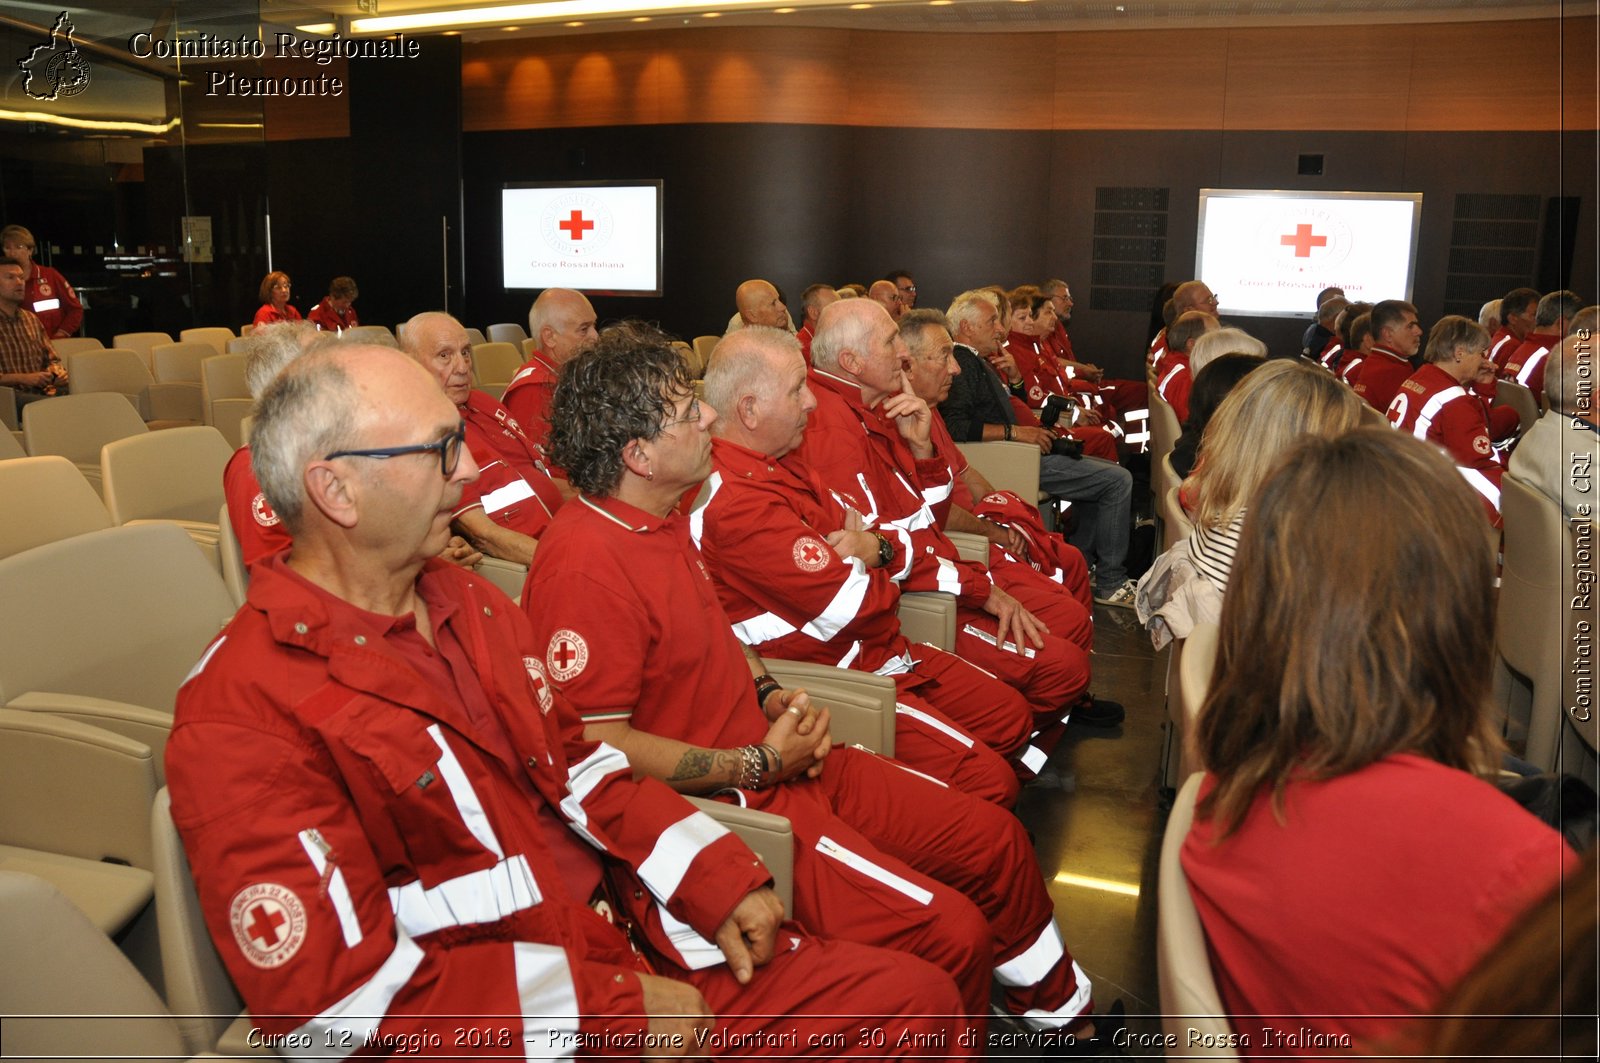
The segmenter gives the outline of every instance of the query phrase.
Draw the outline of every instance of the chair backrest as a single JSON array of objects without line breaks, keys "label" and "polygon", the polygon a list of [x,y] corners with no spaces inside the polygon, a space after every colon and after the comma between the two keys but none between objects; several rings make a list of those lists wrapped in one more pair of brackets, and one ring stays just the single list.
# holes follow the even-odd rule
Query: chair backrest
[{"label": "chair backrest", "polygon": [[794,838],[790,821],[784,817],[740,806],[691,797],[689,801],[740,838],[765,864],[774,881],[773,889],[787,912],[793,912],[793,854]]},{"label": "chair backrest", "polygon": [[31,455],[58,454],[74,462],[89,476],[92,469],[91,484],[97,484],[99,477],[99,453],[105,443],[150,431],[137,411],[118,393],[92,393],[60,396],[32,403],[23,409],[23,425],[26,448]]},{"label": "chair backrest", "polygon": [[1181,485],[1175,484],[1168,488],[1164,496],[1160,498],[1160,514],[1163,526],[1162,550],[1169,549],[1180,540],[1193,534],[1193,523],[1183,509],[1180,498]]},{"label": "chair backrest", "polygon": [[76,352],[62,358],[69,377],[71,393],[78,395],[103,392],[124,394],[143,418],[148,418],[148,390],[155,380],[150,369],[148,348],[143,354],[129,349],[114,348]]},{"label": "chair backrest", "polygon": [[399,346],[395,335],[388,327],[380,325],[360,325],[344,331],[343,335],[344,339],[390,346]]},{"label": "chair backrest", "polygon": [[164,786],[156,796],[150,817],[155,877],[155,898],[166,998],[191,1053],[211,1050],[244,1006],[229,976],[205,926],[190,866],[171,816],[169,792]]},{"label": "chair backrest", "polygon": [[17,393],[13,387],[6,385],[0,385],[0,425],[12,430],[20,429],[15,401]]},{"label": "chair backrest", "polygon": [[49,455],[0,462],[0,497],[6,501],[0,508],[0,558],[73,536],[112,527],[111,519],[100,498],[76,466],[64,457]]},{"label": "chair backrest", "polygon": [[173,428],[115,441],[102,448],[101,461],[105,506],[116,525],[135,520],[173,520],[212,523],[223,498],[222,474],[234,451],[215,427],[207,426]]},{"label": "chair backrest", "polygon": [[211,349],[211,353],[226,353],[227,344],[237,336],[230,328],[216,326],[182,329],[179,335],[179,342],[205,345]]},{"label": "chair backrest", "polygon": [[34,690],[111,699],[171,714],[177,688],[236,607],[215,567],[182,529],[172,524],[156,523],[106,529],[52,543],[0,560],[0,705]]},{"label": "chair backrest", "polygon": [[153,376],[157,382],[201,383],[201,364],[205,359],[217,355],[217,350],[208,343],[185,340],[178,343],[158,345],[151,350]]},{"label": "chair backrest", "polygon": [[1497,606],[1497,649],[1505,663],[1532,683],[1533,697],[1528,724],[1526,759],[1544,770],[1552,770],[1560,744],[1565,668],[1564,615],[1573,611],[1556,606],[1572,604],[1563,600],[1564,580],[1570,581],[1572,569],[1572,542],[1560,506],[1509,472],[1501,480],[1501,510],[1504,522],[1503,564]]},{"label": "chair backrest", "polygon": [[480,345],[474,345],[472,349],[473,371],[480,385],[492,384],[507,385],[524,362],[519,345],[508,342],[491,341]]},{"label": "chair backrest", "polygon": [[148,366],[151,350],[156,345],[173,343],[175,338],[164,332],[135,332],[114,335],[112,348],[132,350],[139,353]]},{"label": "chair backrest", "polygon": [[1178,737],[1181,743],[1179,754],[1179,779],[1203,769],[1195,747],[1195,727],[1200,709],[1209,691],[1214,671],[1219,639],[1219,628],[1215,623],[1203,622],[1194,625],[1183,644],[1178,659],[1178,700],[1181,716],[1178,726]]},{"label": "chair backrest", "polygon": [[69,354],[85,350],[103,349],[104,345],[99,339],[92,337],[66,337],[51,340],[51,344],[57,355],[63,358]]},{"label": "chair backrest", "polygon": [[243,562],[241,546],[233,527],[225,499],[218,513],[218,541],[219,563],[225,584],[235,604],[242,607],[248,591],[249,577],[247,566]]},{"label": "chair backrest", "polygon": [[858,670],[764,657],[765,671],[788,688],[804,688],[816,702],[830,709],[830,733],[836,743],[856,744],[890,757],[894,756],[896,700],[897,689],[892,678]]},{"label": "chair backrest", "polygon": [[[0,425],[0,461],[26,457],[27,453],[14,431],[8,427]],[[6,396],[0,395],[0,401]]]},{"label": "chair backrest", "polygon": [[471,342],[476,345],[488,342],[488,339],[481,330],[471,327],[465,329]]},{"label": "chair backrest", "polygon": [[1541,403],[1529,388],[1515,380],[1499,379],[1496,383],[1496,390],[1493,407],[1510,406],[1516,410],[1519,420],[1519,433],[1526,432],[1542,414]]},{"label": "chair backrest", "polygon": [[671,344],[679,353],[682,358],[691,379],[697,381],[703,378],[706,367],[705,359],[687,342],[680,340],[676,340]]},{"label": "chair backrest", "polygon": [[707,366],[712,352],[716,345],[721,339],[721,335],[701,335],[695,337],[693,341],[693,349],[702,367]]},{"label": "chair backrest", "polygon": [[521,324],[513,323],[496,323],[488,326],[487,339],[491,342],[503,342],[519,348],[522,341],[528,338],[528,334]]},{"label": "chair backrest", "polygon": [[180,1031],[164,1003],[122,952],[53,886],[38,877],[14,872],[0,872],[0,954],[6,958],[0,969],[0,1013],[6,1014],[5,1047],[7,1055],[19,1058],[180,1060],[189,1058]]},{"label": "chair backrest", "polygon": [[248,350],[248,335],[244,335],[230,340],[225,344],[223,353],[232,354],[245,354]]},{"label": "chair backrest", "polygon": [[245,379],[245,356],[241,354],[223,354],[205,359],[201,365],[202,395],[205,423],[219,429],[231,447],[236,448],[242,444],[241,422],[251,411],[253,404]]},{"label": "chair backrest", "polygon": [[1151,461],[1158,461],[1162,457],[1170,453],[1177,439],[1181,434],[1181,425],[1173,408],[1152,388],[1149,395],[1150,411]]},{"label": "chair backrest", "polygon": [[1237,1060],[1239,1056],[1227,1047],[1232,1032],[1213,978],[1206,940],[1180,861],[1180,850],[1192,824],[1194,809],[1203,774],[1195,773],[1182,785],[1168,818],[1160,856],[1157,893],[1158,918],[1157,959],[1162,1025],[1166,1033],[1176,1035],[1175,1043],[1165,1049],[1169,1057],[1201,1057],[1216,1060]]},{"label": "chair backrest", "polygon": [[971,466],[999,490],[1008,491],[1029,502],[1036,502],[1039,498],[1039,482],[1040,452],[1035,445],[1019,442],[996,441],[987,443],[958,443],[958,447]]}]

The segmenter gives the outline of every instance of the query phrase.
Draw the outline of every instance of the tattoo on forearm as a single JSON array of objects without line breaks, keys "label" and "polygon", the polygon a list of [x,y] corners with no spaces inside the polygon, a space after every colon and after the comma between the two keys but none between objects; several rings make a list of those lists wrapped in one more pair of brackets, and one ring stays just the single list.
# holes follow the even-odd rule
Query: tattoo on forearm
[{"label": "tattoo on forearm", "polygon": [[682,758],[667,781],[685,781],[705,778],[723,772],[732,777],[738,772],[739,760],[737,756],[721,750],[709,750],[696,748],[688,751]]}]

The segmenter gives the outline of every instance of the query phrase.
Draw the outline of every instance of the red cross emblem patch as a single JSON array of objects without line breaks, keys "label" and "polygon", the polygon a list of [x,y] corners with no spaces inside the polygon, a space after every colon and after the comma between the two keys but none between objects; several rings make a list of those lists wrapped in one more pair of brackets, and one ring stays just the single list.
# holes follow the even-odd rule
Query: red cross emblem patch
[{"label": "red cross emblem patch", "polygon": [[530,682],[536,694],[541,712],[545,714],[549,713],[552,707],[553,699],[543,665],[536,657],[523,656],[523,662],[529,676]]},{"label": "red cross emblem patch", "polygon": [[1482,456],[1488,456],[1492,450],[1492,445],[1488,437],[1480,434],[1474,438],[1472,445],[1475,452]]},{"label": "red cross emblem patch", "polygon": [[257,524],[263,527],[269,527],[279,524],[280,520],[270,505],[263,492],[257,492],[252,501],[252,515]]},{"label": "red cross emblem patch", "polygon": [[582,636],[569,629],[559,629],[553,633],[547,648],[546,663],[553,678],[558,682],[565,682],[581,673],[586,665],[589,655],[586,643]]},{"label": "red cross emblem patch", "polygon": [[246,959],[254,966],[264,969],[276,968],[291,959],[305,942],[307,921],[304,907],[294,892],[276,883],[258,883],[241,889],[230,903],[230,923],[236,942]]},{"label": "red cross emblem patch", "polygon": [[823,541],[813,536],[805,535],[796,540],[793,547],[793,560],[799,569],[806,572],[817,572],[826,568],[832,556],[831,548]]}]

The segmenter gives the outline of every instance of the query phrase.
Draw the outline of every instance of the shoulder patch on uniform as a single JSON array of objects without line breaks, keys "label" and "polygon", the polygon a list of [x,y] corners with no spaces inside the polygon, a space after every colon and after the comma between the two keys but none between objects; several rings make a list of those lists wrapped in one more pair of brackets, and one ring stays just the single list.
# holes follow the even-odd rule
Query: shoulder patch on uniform
[{"label": "shoulder patch on uniform", "polygon": [[827,568],[832,553],[831,549],[823,540],[811,535],[802,535],[796,539],[793,545],[792,554],[794,562],[799,569],[806,572],[818,572]]},{"label": "shoulder patch on uniform", "polygon": [[1492,450],[1492,445],[1487,435],[1479,434],[1473,440],[1472,445],[1475,452],[1482,456],[1488,456]]},{"label": "shoulder patch on uniform", "polygon": [[230,923],[236,942],[246,959],[257,968],[272,969],[287,963],[299,950],[306,940],[307,921],[304,906],[293,891],[277,883],[259,883],[240,889],[230,904]]},{"label": "shoulder patch on uniform", "polygon": [[530,656],[523,656],[523,662],[528,674],[530,682],[536,694],[541,712],[547,715],[550,711],[553,703],[553,697],[550,691],[548,678],[543,665],[538,658]]},{"label": "shoulder patch on uniform", "polygon": [[574,630],[562,628],[552,634],[547,648],[546,661],[551,676],[558,682],[565,682],[581,673],[586,666],[589,654],[585,640]]},{"label": "shoulder patch on uniform", "polygon": [[252,501],[252,515],[257,524],[263,527],[271,527],[280,523],[280,519],[270,505],[263,492],[257,492]]}]

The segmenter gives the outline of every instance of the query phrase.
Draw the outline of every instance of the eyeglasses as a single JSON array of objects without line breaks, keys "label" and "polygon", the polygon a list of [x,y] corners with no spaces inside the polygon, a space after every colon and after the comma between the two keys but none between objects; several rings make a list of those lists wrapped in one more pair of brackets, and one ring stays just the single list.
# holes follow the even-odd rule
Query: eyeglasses
[{"label": "eyeglasses", "polygon": [[383,459],[410,454],[435,452],[439,454],[441,474],[448,479],[458,466],[465,438],[465,424],[462,420],[455,431],[438,441],[431,443],[382,448],[343,450],[326,455],[324,461],[342,457],[361,457]]},{"label": "eyeglasses", "polygon": [[697,423],[701,418],[702,411],[699,399],[695,398],[691,402],[685,416],[665,421],[661,426],[663,430],[681,423]]},{"label": "eyeglasses", "polygon": [[899,285],[898,290],[903,293],[912,294],[916,294],[918,290],[916,284],[900,286]]}]

